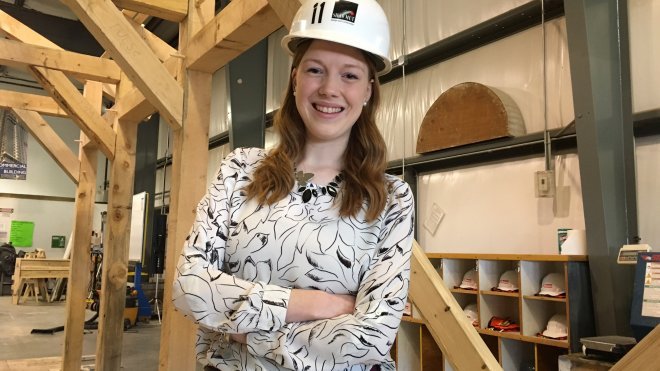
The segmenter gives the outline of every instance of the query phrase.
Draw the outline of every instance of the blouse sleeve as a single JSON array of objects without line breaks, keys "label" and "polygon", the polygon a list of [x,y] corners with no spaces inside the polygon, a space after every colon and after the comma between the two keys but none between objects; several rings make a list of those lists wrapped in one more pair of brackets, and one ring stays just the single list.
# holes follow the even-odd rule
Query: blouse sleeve
[{"label": "blouse sleeve", "polygon": [[290,323],[273,331],[262,331],[252,332],[247,335],[248,351],[256,356],[265,357],[286,368],[294,369],[343,370],[354,364],[380,364],[384,362],[394,341],[406,301],[409,286],[410,262],[414,223],[414,203],[411,191],[405,182],[397,182],[390,202],[380,221],[382,225],[378,243],[368,270],[361,281],[356,300],[356,307],[352,315],[344,315],[332,319]]},{"label": "blouse sleeve", "polygon": [[176,276],[173,286],[173,302],[176,308],[185,315],[193,318],[195,322],[209,329],[231,333],[243,333],[260,330],[274,331],[284,325],[290,293],[290,289],[275,285],[243,280],[222,271],[230,219],[229,208],[232,192],[236,187],[237,182],[245,181],[244,168],[250,166],[248,149],[239,149],[226,157],[222,163],[218,175],[197,207],[195,220],[178,261]]}]

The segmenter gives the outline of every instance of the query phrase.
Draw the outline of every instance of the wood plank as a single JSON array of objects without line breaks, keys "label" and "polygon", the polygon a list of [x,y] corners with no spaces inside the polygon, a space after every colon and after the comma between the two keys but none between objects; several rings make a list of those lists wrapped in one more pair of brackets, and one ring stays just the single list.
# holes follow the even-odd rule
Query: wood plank
[{"label": "wood plank", "polygon": [[133,21],[141,25],[145,23],[151,16],[150,15],[137,12],[126,9],[124,9],[123,11],[122,9],[122,14]]},{"label": "wood plank", "polygon": [[47,270],[34,270],[26,271],[22,273],[22,279],[26,279],[49,278],[64,278],[68,277],[69,273],[68,267],[66,270],[61,269]]},{"label": "wood plank", "polygon": [[68,267],[70,264],[70,260],[66,259],[55,259],[33,258],[24,258],[19,262],[17,258],[17,261],[22,269],[38,269],[46,267],[47,269],[64,268]]},{"label": "wood plank", "polygon": [[34,31],[6,13],[0,10],[0,31],[12,40],[16,40],[48,48],[63,50],[63,49],[38,33]]},{"label": "wood plank", "polygon": [[146,43],[154,53],[158,59],[162,62],[167,60],[173,55],[177,54],[179,52],[163,40],[142,26],[141,24],[134,21],[130,18],[124,14],[129,21],[129,23],[138,34]]},{"label": "wood plank", "polygon": [[164,118],[176,126],[181,126],[183,105],[183,90],[156,57],[145,42],[131,26],[129,22],[113,4],[103,0],[62,0],[76,15],[97,40],[112,56],[131,80],[157,109]]},{"label": "wood plank", "polygon": [[37,95],[4,90],[0,90],[0,108],[7,109],[11,109],[13,108],[27,110],[37,112],[46,115],[60,117],[68,117],[68,113],[62,109],[54,99],[48,96]]},{"label": "wood plank", "polygon": [[[81,366],[81,359],[83,351],[83,339],[86,310],[86,301],[91,274],[90,247],[90,238],[93,228],[95,196],[98,160],[98,150],[92,146],[85,145],[90,141],[81,131],[79,153],[80,175],[76,193],[73,238],[71,257],[71,267],[67,282],[66,309],[66,316],[62,364],[62,370],[79,370]],[[100,115],[102,100],[102,84],[98,82],[88,82],[85,86],[83,96]]]},{"label": "wood plank", "polygon": [[49,124],[39,113],[22,109],[13,108],[12,111],[24,124],[27,129],[31,134],[49,154],[58,165],[76,185],[79,180],[80,163],[76,156],[73,152],[52,128]]},{"label": "wood plank", "polygon": [[615,364],[611,371],[638,370],[643,370],[648,369],[649,365],[657,364],[658,354],[660,351],[660,326],[657,326],[636,345],[620,360]]},{"label": "wood plank", "polygon": [[424,320],[416,318],[411,316],[405,315],[403,315],[401,319],[401,321],[412,323],[421,324],[425,324]]},{"label": "wood plank", "polygon": [[522,296],[526,299],[533,300],[545,301],[558,302],[566,303],[566,301],[567,301],[565,297],[551,297],[547,296],[527,295]]},{"label": "wood plank", "polygon": [[[6,35],[9,39],[31,44],[52,49],[64,50],[56,44],[39,34],[4,12],[0,10],[0,34]],[[104,84],[104,92],[108,98],[114,99],[114,85]]]},{"label": "wood plank", "polygon": [[[194,370],[196,361],[195,347],[196,333],[196,325],[173,308],[171,289],[176,271],[176,264],[188,231],[194,220],[196,205],[205,193],[208,153],[208,136],[210,124],[211,90],[212,74],[189,70],[184,85],[185,94],[184,113],[185,126],[181,129],[173,131],[173,157],[168,220],[168,236],[166,248],[166,261],[163,303],[163,315],[159,360],[159,371],[178,370]],[[180,48],[184,49],[192,41],[192,37],[214,16],[214,2],[208,0],[200,4],[180,26],[181,43]],[[190,10],[196,5],[196,0],[189,0]]]},{"label": "wood plank", "polygon": [[480,290],[480,293],[483,295],[497,296],[510,297],[518,298],[520,296],[520,292],[507,292],[503,291],[487,290]]},{"label": "wood plank", "polygon": [[273,8],[283,26],[289,30],[294,18],[297,11],[302,4],[300,0],[268,0],[269,5]]},{"label": "wood plank", "polygon": [[115,134],[105,121],[101,117],[98,113],[99,109],[92,106],[82,95],[68,78],[61,72],[47,69],[40,67],[32,67],[35,75],[42,85],[69,115],[71,118],[88,137],[93,141],[98,144],[99,148],[105,155],[110,160],[114,158],[115,146]]},{"label": "wood plank", "polygon": [[503,370],[499,364],[474,328],[467,320],[460,305],[456,301],[450,291],[446,288],[437,272],[418,243],[414,240],[413,247],[413,255],[411,261],[411,272],[409,294],[411,300],[417,306],[433,337],[451,364],[460,370]]},{"label": "wood plank", "polygon": [[[126,93],[122,100],[118,100],[113,109],[117,111],[119,119],[134,122],[139,122],[156,111],[153,105],[147,100],[139,89],[136,88]],[[175,57],[170,57],[164,64],[166,68],[177,80],[181,78],[179,73],[183,62],[181,58]],[[173,130],[179,127],[177,126],[173,126]]]},{"label": "wood plank", "polygon": [[62,71],[81,80],[91,80],[117,84],[120,76],[120,68],[113,60],[96,57],[83,54],[33,45],[22,42],[0,38],[0,63],[11,66],[21,68],[31,65],[44,67]]},{"label": "wood plank", "polygon": [[545,254],[478,254],[456,253],[443,253],[427,252],[426,254],[429,259],[463,259],[486,260],[515,260],[534,261],[557,262],[580,261],[587,261],[588,257],[585,255],[567,255]]},{"label": "wood plank", "polygon": [[182,21],[187,16],[188,10],[188,4],[187,0],[112,0],[118,7],[146,14],[163,19],[178,23]]},{"label": "wood plank", "polygon": [[569,344],[567,340],[556,340],[538,336],[528,336],[522,335],[521,337],[523,341],[550,346],[567,349],[569,348]]},{"label": "wood plank", "polygon": [[[100,371],[107,370],[119,370],[121,366],[121,360],[123,337],[123,316],[128,268],[128,258],[132,200],[135,171],[135,161],[137,134],[138,125],[133,122],[115,121],[114,126],[117,140],[115,157],[112,163],[110,173],[110,189],[107,208],[108,212],[107,230],[104,236],[104,252],[102,274],[102,290],[100,303],[99,324],[96,346],[96,352],[97,358],[96,369]],[[111,110],[109,114],[116,115]]]},{"label": "wood plank", "polygon": [[234,0],[215,16],[212,21],[196,34],[183,53],[186,57],[186,68],[213,73],[282,26],[281,21],[267,0]]},{"label": "wood plank", "polygon": [[[0,361],[0,371],[42,371],[59,370],[61,359],[61,357],[49,357],[25,359],[4,360]],[[86,365],[94,361],[95,357],[94,355],[89,355],[81,357],[81,359]]]}]

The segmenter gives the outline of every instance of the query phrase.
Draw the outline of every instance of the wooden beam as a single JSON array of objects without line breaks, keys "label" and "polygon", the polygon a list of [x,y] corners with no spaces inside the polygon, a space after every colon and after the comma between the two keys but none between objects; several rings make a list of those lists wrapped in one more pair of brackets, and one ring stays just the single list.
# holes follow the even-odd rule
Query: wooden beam
[{"label": "wooden beam", "polygon": [[115,121],[114,125],[117,141],[117,148],[110,172],[110,183],[108,205],[108,220],[107,231],[104,236],[104,252],[102,274],[102,288],[100,304],[99,327],[96,343],[96,353],[97,357],[96,370],[121,370],[121,363],[124,311],[126,296],[126,287],[128,268],[128,258],[132,200],[135,171],[135,161],[138,124],[131,122]]},{"label": "wooden beam", "polygon": [[61,117],[68,117],[67,112],[63,110],[55,100],[48,96],[37,95],[4,90],[0,90],[0,108],[9,109],[13,108],[34,111],[45,115]]},{"label": "wooden beam", "polygon": [[113,4],[104,0],[61,0],[70,8],[105,49],[110,52],[113,58],[144,95],[157,109],[163,117],[174,125],[181,126],[183,105],[183,90],[158,60],[145,42],[130,25],[129,22]]},{"label": "wooden beam", "polygon": [[289,30],[295,15],[301,4],[301,0],[268,0],[269,5],[271,6],[277,15],[281,22],[283,26]]},{"label": "wooden beam", "polygon": [[[79,183],[76,190],[75,210],[73,236],[73,246],[69,276],[67,283],[65,335],[63,351],[62,370],[80,370],[83,347],[83,338],[86,309],[86,300],[90,278],[90,239],[92,234],[98,160],[98,149],[86,145],[89,140],[81,130],[79,150],[80,166]],[[102,100],[102,84],[98,82],[88,82],[85,86],[83,95],[92,107],[96,108],[100,115]]]},{"label": "wooden beam", "polygon": [[[32,358],[26,359],[18,359],[4,360],[0,361],[0,371],[32,371],[57,370],[61,365],[61,357],[57,356],[55,357]],[[93,366],[93,362],[96,357],[93,355],[82,356],[81,362],[85,364],[85,366]],[[87,369],[87,367],[80,369],[83,370]]]},{"label": "wooden beam", "polygon": [[76,156],[73,152],[40,114],[34,111],[29,111],[24,109],[12,108],[12,112],[24,123],[27,129],[31,134],[42,146],[59,166],[75,184],[79,184],[79,178],[80,164]]},{"label": "wooden beam", "polygon": [[146,14],[163,19],[178,23],[182,21],[187,16],[188,8],[187,0],[112,0],[118,7]]},{"label": "wooden beam", "polygon": [[660,351],[660,326],[657,326],[636,345],[620,360],[615,364],[611,371],[638,370],[643,370],[656,367],[651,365],[656,364],[657,367],[658,354]]},{"label": "wooden beam", "polygon": [[186,57],[186,66],[190,69],[213,73],[276,30],[281,27],[282,23],[267,0],[234,0],[219,13],[215,17],[211,22],[198,32],[183,53]]},{"label": "wooden beam", "polygon": [[129,23],[138,34],[147,44],[161,62],[164,62],[172,56],[178,53],[178,51],[163,40],[162,39],[143,27],[138,23],[132,20],[132,19],[125,15],[129,22]]},{"label": "wooden beam", "polygon": [[[119,99],[113,108],[117,112],[120,120],[139,122],[156,111],[153,105],[147,100],[139,89],[135,88],[125,94],[120,101]],[[174,56],[168,59],[164,64],[167,70],[174,75],[177,80],[181,78],[180,74],[182,63],[182,59]],[[172,126],[174,130],[179,126]]]},{"label": "wooden beam", "polygon": [[70,80],[62,72],[47,69],[40,67],[32,67],[33,71],[35,75],[42,85],[69,115],[71,118],[90,139],[98,144],[99,148],[105,155],[108,159],[113,160],[115,153],[115,134],[107,123],[98,113],[100,108],[93,107],[80,93]]},{"label": "wooden beam", "polygon": [[[52,49],[63,50],[63,49],[38,33],[23,24],[6,13],[0,10],[0,33],[4,33],[8,37],[13,40],[21,41],[22,42]],[[104,93],[110,98],[114,99],[113,86],[106,84],[104,87]]]},{"label": "wooden beam", "polygon": [[59,46],[49,40],[38,33],[34,31],[6,13],[0,10],[0,30],[11,39],[20,41],[27,43],[49,48],[63,50]]},{"label": "wooden beam", "polygon": [[[170,258],[166,259],[164,294],[163,299],[163,321],[161,331],[159,371],[178,370],[194,370],[196,361],[195,353],[196,325],[174,309],[172,302],[172,294],[171,290],[176,272],[176,264],[188,231],[194,220],[196,205],[205,193],[208,156],[208,140],[210,121],[212,74],[195,71],[187,71],[184,87],[186,100],[184,104],[184,127],[173,131],[172,171],[168,220],[168,235],[166,253]],[[214,16],[214,1],[208,0],[200,4],[195,0],[189,0],[190,15],[180,26],[181,43],[180,48],[184,48],[192,42],[192,37]]]},{"label": "wooden beam", "polygon": [[127,9],[123,9],[125,10],[122,10],[122,14],[126,17],[130,19],[134,22],[141,25],[145,23],[146,20],[150,18],[150,15],[145,14],[133,11]]},{"label": "wooden beam", "polygon": [[95,57],[83,54],[37,46],[16,41],[3,39],[0,38],[0,64],[19,67],[23,67],[27,65],[39,66],[59,70],[82,80],[92,80],[115,84],[119,82],[120,70],[117,64],[112,60]]},{"label": "wooden beam", "polygon": [[419,309],[430,332],[442,351],[454,368],[458,370],[502,370],[502,368],[494,357],[472,325],[468,321],[461,307],[456,301],[453,295],[443,283],[437,272],[418,243],[414,241],[411,262],[411,270],[409,294],[410,299]]}]

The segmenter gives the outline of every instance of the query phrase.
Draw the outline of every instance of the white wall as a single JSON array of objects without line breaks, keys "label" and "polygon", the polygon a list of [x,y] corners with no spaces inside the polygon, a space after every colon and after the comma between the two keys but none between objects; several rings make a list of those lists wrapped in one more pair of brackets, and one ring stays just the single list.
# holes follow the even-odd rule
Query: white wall
[{"label": "white wall", "polygon": [[[35,223],[35,227],[33,239],[33,247],[25,249],[29,251],[39,248],[46,249],[47,257],[58,258],[64,253],[64,249],[51,249],[51,236],[56,235],[64,235],[68,243],[73,227],[74,214],[75,208],[74,201],[76,185],[57,164],[46,150],[32,136],[28,134],[27,169],[26,180],[18,180],[0,179],[0,208],[11,208],[15,211],[10,215],[9,220],[30,221]],[[79,144],[80,130],[70,119],[41,115],[77,157]],[[0,83],[0,89],[40,95],[46,95],[44,90]],[[104,180],[105,166],[105,156],[99,152],[97,168],[97,190],[99,190]],[[106,204],[96,204],[94,214],[94,229],[101,230],[100,212],[106,209]],[[50,196],[62,200],[56,201],[48,200]]]},{"label": "white wall", "polygon": [[[420,244],[429,252],[474,253],[500,253],[557,254],[557,228],[584,229],[584,220],[578,162],[576,154],[556,157],[557,198],[536,198],[534,190],[534,173],[544,169],[543,158],[538,158],[497,163],[421,175],[418,180],[418,236]],[[434,203],[446,213],[435,234],[422,227],[431,214]]]},{"label": "white wall", "polygon": [[[538,157],[424,174],[419,177],[418,202],[420,243],[430,251],[459,252],[557,253],[556,236],[558,228],[585,228],[578,160],[576,154],[555,157],[559,189],[557,199],[538,199],[534,197],[533,172],[545,169],[543,159]],[[546,23],[544,30],[537,26],[384,85],[382,89],[382,104],[378,122],[387,143],[389,160],[414,156],[418,131],[427,109],[445,91],[458,83],[474,81],[499,89],[510,95],[520,108],[528,133],[543,131],[545,127],[554,128],[565,126],[574,119],[570,70],[565,19],[557,18]],[[476,0],[468,2],[457,0],[379,0],[388,15],[392,31],[390,56],[394,61],[403,54],[413,52],[528,2],[521,0]],[[629,5],[633,111],[638,112],[660,108],[660,69],[655,67],[660,50],[660,4],[653,0],[630,0]],[[654,226],[652,218],[660,213],[659,187],[660,138],[638,139],[636,152],[640,233],[644,241],[660,248],[660,234]],[[277,109],[289,76],[289,59],[279,46],[280,39],[286,33],[283,29],[269,36],[267,111]],[[211,122],[224,123],[226,119],[227,76],[215,76],[213,88],[214,106]],[[434,236],[421,227],[434,202],[444,209],[447,214]],[[209,174],[213,174],[226,150],[216,150],[209,158]],[[543,31],[545,33],[546,53],[545,63],[547,92],[544,97]],[[277,141],[272,132],[267,135],[267,148]]]},{"label": "white wall", "polygon": [[[0,197],[0,208],[11,208],[15,210],[10,216],[10,220],[23,221],[29,221],[34,223],[33,243],[32,247],[16,247],[26,251],[33,251],[37,248],[44,249],[48,258],[60,258],[63,256],[65,249],[57,248],[51,248],[51,237],[55,235],[65,236],[68,245],[73,229],[73,222],[75,218],[75,207],[74,202],[64,201],[50,201],[27,199]],[[96,204],[94,210],[94,221],[93,228],[99,232],[101,228],[101,212],[106,210],[106,204]]]},{"label": "white wall", "polygon": [[640,236],[643,242],[651,245],[655,251],[660,251],[660,230],[658,222],[658,218],[660,211],[660,138],[656,137],[644,138],[636,140],[636,170],[637,192],[638,218]]}]

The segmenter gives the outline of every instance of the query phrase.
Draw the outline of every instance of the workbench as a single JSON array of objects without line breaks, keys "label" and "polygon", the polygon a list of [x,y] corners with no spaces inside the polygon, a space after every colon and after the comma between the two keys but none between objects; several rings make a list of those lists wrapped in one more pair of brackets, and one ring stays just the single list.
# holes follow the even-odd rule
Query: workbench
[{"label": "workbench", "polygon": [[[66,259],[21,258],[16,259],[15,269],[13,277],[12,294],[12,303],[18,305],[23,291],[23,286],[27,284],[34,284],[46,302],[48,299],[46,284],[46,279],[53,278],[68,278],[69,274],[70,260]],[[30,292],[26,290],[24,297]]]}]

